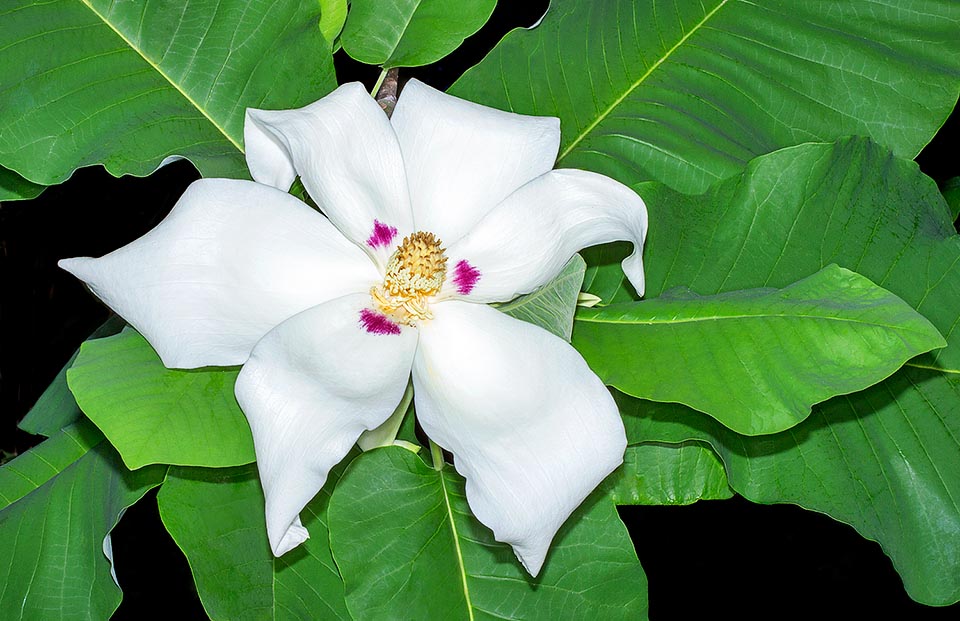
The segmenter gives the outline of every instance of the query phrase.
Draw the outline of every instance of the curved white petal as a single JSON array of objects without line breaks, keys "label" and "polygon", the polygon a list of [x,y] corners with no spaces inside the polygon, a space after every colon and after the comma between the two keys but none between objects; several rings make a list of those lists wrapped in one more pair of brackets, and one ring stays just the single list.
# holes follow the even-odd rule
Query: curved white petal
[{"label": "curved white petal", "polygon": [[412,78],[404,87],[391,120],[402,148],[416,225],[419,230],[431,231],[448,245],[460,238],[484,215],[515,190],[553,167],[559,149],[560,135],[559,119],[549,117],[524,116],[479,105],[442,93]]},{"label": "curved white petal", "polygon": [[417,342],[417,330],[387,322],[382,316],[375,321],[367,307],[370,295],[353,295],[333,300],[294,316],[267,334],[256,346],[237,379],[235,394],[252,430],[260,476],[265,495],[268,538],[275,555],[280,556],[308,538],[297,516],[324,484],[330,469],[341,460],[364,431],[378,427],[389,417],[404,395]]},{"label": "curved white petal", "polygon": [[402,157],[396,134],[383,111],[361,84],[356,82],[343,85],[320,100],[300,109],[274,111],[247,109],[245,125],[248,165],[255,180],[289,189],[295,171],[299,175],[307,191],[338,229],[383,264],[402,237],[412,232],[413,221]]},{"label": "curved white petal", "polygon": [[158,226],[139,239],[99,259],[76,258],[60,260],[59,265],[85,282],[102,301],[122,316],[149,340],[167,367],[191,368],[212,365],[234,365],[244,363],[255,343],[272,328],[294,314],[335,297],[366,291],[380,278],[370,258],[341,235],[328,220],[292,196],[270,187],[249,181],[210,179],[197,181],[189,187],[168,216]]},{"label": "curved white petal", "polygon": [[466,479],[467,500],[475,516],[493,531],[497,540],[510,544],[529,573],[537,576],[556,531],[591,491],[622,462],[626,441],[623,425],[611,395],[570,344],[538,327],[506,316],[493,308],[459,301],[447,301],[434,305],[434,320],[421,324],[419,345],[413,369],[417,418],[429,437],[454,455],[456,468]]},{"label": "curved white petal", "polygon": [[518,295],[530,292],[554,278],[573,255],[585,247],[612,241],[628,241],[634,244],[634,252],[621,263],[625,274],[641,296],[644,289],[642,250],[647,228],[647,211],[642,199],[629,188],[610,178],[591,172],[569,169],[552,171],[532,181],[511,195],[486,216],[462,239],[448,248],[448,275],[440,297],[459,296],[478,302],[506,301]]}]

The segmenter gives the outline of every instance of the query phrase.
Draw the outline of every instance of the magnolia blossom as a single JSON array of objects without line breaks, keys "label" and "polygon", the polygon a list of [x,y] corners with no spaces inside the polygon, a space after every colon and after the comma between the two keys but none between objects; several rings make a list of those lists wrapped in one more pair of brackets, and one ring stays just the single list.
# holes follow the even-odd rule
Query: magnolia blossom
[{"label": "magnolia blossom", "polygon": [[[59,262],[147,338],[168,368],[243,365],[234,390],[252,431],[266,506],[266,525],[273,554],[282,555],[309,537],[298,516],[361,435],[385,423],[401,401],[412,373],[417,420],[431,440],[453,454],[456,470],[466,478],[466,497],[475,516],[514,551],[530,575],[538,574],[555,533],[576,507],[621,462],[627,440],[615,403],[601,381],[567,342],[538,327],[509,317],[489,305],[532,291],[551,280],[579,248],[615,240],[631,241],[635,250],[622,266],[638,292],[643,290],[641,251],[647,224],[645,205],[632,190],[602,175],[576,170],[553,170],[560,139],[558,119],[511,114],[457,99],[412,80],[407,84],[390,120],[358,83],[346,84],[317,102],[295,111],[247,110],[244,136],[247,162],[254,181],[204,179],[191,185],[165,220],[141,238],[101,258],[73,258]],[[286,193],[298,175],[323,215]]]}]

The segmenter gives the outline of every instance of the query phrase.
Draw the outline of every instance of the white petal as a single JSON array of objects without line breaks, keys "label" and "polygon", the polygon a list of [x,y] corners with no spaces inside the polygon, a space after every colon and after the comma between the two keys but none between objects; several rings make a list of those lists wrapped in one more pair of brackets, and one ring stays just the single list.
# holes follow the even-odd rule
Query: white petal
[{"label": "white petal", "polygon": [[417,342],[416,329],[382,322],[370,325],[369,294],[342,297],[296,315],[267,334],[256,346],[236,381],[236,397],[249,422],[253,435],[259,472],[266,499],[266,521],[269,540],[274,554],[280,556],[306,539],[307,535],[297,516],[322,487],[331,468],[341,461],[362,433],[385,422],[404,395]]},{"label": "white petal", "polygon": [[622,262],[624,272],[639,294],[643,294],[644,284],[642,250],[647,228],[647,210],[641,198],[629,188],[610,178],[591,172],[569,169],[552,171],[532,181],[511,195],[486,216],[462,239],[448,248],[448,277],[440,296],[458,295],[477,302],[506,301],[518,295],[530,292],[554,278],[573,255],[585,247],[612,241],[628,241],[634,244],[633,253]]},{"label": "white petal", "polygon": [[338,232],[328,220],[298,200],[279,190],[249,181],[210,179],[197,181],[189,187],[168,216],[158,226],[139,239],[99,259],[79,258],[61,260],[59,265],[85,282],[95,294],[142,333],[157,351],[166,366],[185,368],[213,365],[234,365],[244,363],[255,343],[272,328],[294,314],[335,297],[366,291],[380,278],[370,258]]},{"label": "white petal", "polygon": [[611,395],[572,346],[539,327],[511,318],[487,306],[448,300],[433,306],[435,320],[422,323],[413,372],[417,418],[429,437],[454,455],[456,468],[466,479],[467,500],[475,516],[493,531],[497,540],[510,544],[529,573],[537,576],[556,531],[591,491],[622,462],[626,441],[623,425]]},{"label": "white petal", "polygon": [[412,231],[413,221],[400,147],[390,122],[380,107],[359,83],[348,83],[314,103],[300,109],[274,111],[247,109],[245,137],[249,142],[247,155],[251,173],[255,180],[288,188],[293,179],[292,172],[299,174],[307,191],[338,229],[383,264],[401,238]]},{"label": "white petal", "polygon": [[515,190],[553,167],[558,151],[560,139],[559,120],[555,118],[527,116],[506,112],[473,103],[442,93],[412,78],[404,87],[392,117],[392,122],[400,141],[410,189],[410,197],[417,229],[434,233],[448,245],[460,238],[484,215]]}]

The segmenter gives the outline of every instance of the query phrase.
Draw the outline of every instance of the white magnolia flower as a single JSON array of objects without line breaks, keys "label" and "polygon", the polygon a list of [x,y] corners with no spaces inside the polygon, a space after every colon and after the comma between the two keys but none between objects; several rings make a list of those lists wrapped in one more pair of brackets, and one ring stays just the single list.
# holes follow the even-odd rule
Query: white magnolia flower
[{"label": "white magnolia flower", "polygon": [[[358,83],[348,84],[303,109],[280,111],[248,110],[245,129],[246,157],[254,182],[210,178],[191,185],[166,219],[143,237],[99,259],[73,258],[60,263],[146,337],[169,368],[243,364],[235,392],[252,430],[266,505],[266,523],[273,554],[282,555],[309,537],[297,516],[362,433],[382,425],[401,400],[412,372],[417,418],[430,439],[454,455],[456,469],[465,477],[467,500],[476,517],[512,548],[528,571],[536,576],[557,529],[600,481],[620,464],[627,441],[616,406],[603,384],[568,343],[542,329],[503,314],[486,304],[509,300],[549,282],[579,248],[614,240],[633,241],[635,251],[622,265],[638,292],[643,288],[641,250],[647,223],[645,205],[633,191],[602,175],[576,170],[551,170],[559,148],[559,119],[515,115],[459,100],[412,80],[407,84],[390,120]],[[287,193],[297,174],[326,218]]]}]

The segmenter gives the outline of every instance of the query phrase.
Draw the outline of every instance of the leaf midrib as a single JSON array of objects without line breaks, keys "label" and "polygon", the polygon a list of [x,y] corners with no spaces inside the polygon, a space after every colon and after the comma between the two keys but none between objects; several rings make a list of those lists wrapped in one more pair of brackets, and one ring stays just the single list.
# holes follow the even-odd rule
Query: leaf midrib
[{"label": "leaf midrib", "polygon": [[168,75],[162,70],[158,63],[152,60],[123,33],[91,4],[90,0],[80,0],[96,17],[116,34],[130,49],[134,51],[157,73],[188,101],[190,105],[198,111],[242,154],[244,153],[243,146],[236,141],[217,121]]},{"label": "leaf midrib", "polygon": [[460,576],[466,603],[469,621],[474,621],[473,605],[471,600],[464,561],[460,543],[460,538],[455,524],[448,490],[446,484],[444,473],[442,471],[438,473],[448,518],[453,536],[453,540],[456,552]]},{"label": "leaf midrib", "polygon": [[717,6],[705,15],[703,19],[699,22],[688,32],[683,35],[677,43],[652,65],[611,104],[604,110],[587,126],[581,131],[569,145],[560,152],[557,161],[561,161],[591,132],[604,120],[637,88],[664,62],[695,33],[702,28],[729,0],[721,0]]},{"label": "leaf midrib", "polygon": [[620,325],[672,325],[713,321],[764,319],[782,319],[786,320],[803,319],[849,323],[884,328],[896,331],[906,331],[918,333],[924,333],[924,331],[901,325],[894,325],[849,318],[802,314],[780,314],[758,313],[756,314],[717,315],[696,317],[663,319],[664,320],[650,319],[605,319],[601,317],[576,317],[575,321],[590,323],[596,323]]}]

